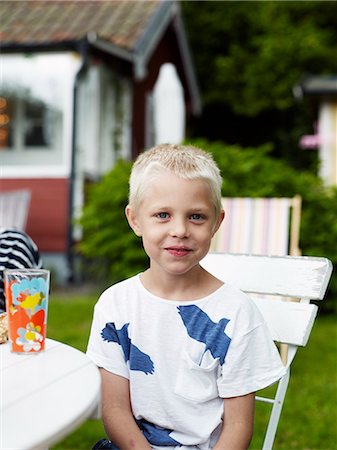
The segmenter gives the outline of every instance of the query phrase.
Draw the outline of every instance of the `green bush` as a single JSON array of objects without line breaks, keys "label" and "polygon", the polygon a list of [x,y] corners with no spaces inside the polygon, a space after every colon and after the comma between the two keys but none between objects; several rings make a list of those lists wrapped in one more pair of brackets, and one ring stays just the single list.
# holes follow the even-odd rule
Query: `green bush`
[{"label": "green bush", "polygon": [[[260,148],[242,148],[235,146],[229,146],[219,142],[211,143],[204,140],[197,140],[192,143],[212,153],[221,170],[223,178],[222,196],[270,197],[274,196],[291,197],[298,194],[302,197],[302,208],[300,242],[301,253],[305,255],[329,257],[335,264],[337,260],[337,189],[326,189],[319,178],[310,173],[296,171],[281,160],[275,160],[267,154],[273,149],[267,145]],[[81,218],[84,234],[79,250],[92,262],[86,266],[91,267],[96,278],[115,282],[132,275],[144,269],[148,262],[140,242],[129,227],[124,215],[124,209],[127,203],[128,189],[128,179],[132,163],[120,161],[99,183],[90,187],[88,194],[88,199]],[[324,302],[324,310],[335,310],[336,306],[332,299],[337,297],[337,280],[333,279],[330,286],[328,302]]]},{"label": "green bush", "polygon": [[80,220],[83,228],[83,238],[79,245],[79,249],[85,257],[83,270],[86,275],[94,278],[96,282],[113,283],[129,277],[142,270],[146,267],[147,257],[142,248],[140,240],[129,227],[125,217],[124,210],[128,200],[128,180],[132,163],[123,161],[119,161],[110,172],[105,175],[100,182],[89,186],[87,196],[87,201]]}]

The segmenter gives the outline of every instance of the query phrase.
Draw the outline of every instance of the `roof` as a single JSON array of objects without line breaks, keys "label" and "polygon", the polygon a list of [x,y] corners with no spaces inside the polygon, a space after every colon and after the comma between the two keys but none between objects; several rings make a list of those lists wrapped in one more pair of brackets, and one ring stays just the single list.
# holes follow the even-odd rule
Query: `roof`
[{"label": "roof", "polygon": [[310,76],[304,77],[294,89],[295,93],[295,96],[300,98],[304,95],[337,95],[337,76],[319,76]]},{"label": "roof", "polygon": [[2,45],[15,44],[28,44],[55,43],[79,41],[84,38],[90,33],[94,33],[102,39],[113,44],[128,50],[133,49],[139,38],[148,24],[151,17],[161,4],[158,0],[140,1],[99,1],[95,0],[73,1],[54,0],[49,1],[21,0],[22,1],[5,0],[0,3],[1,18],[0,29],[0,37]]},{"label": "roof", "polygon": [[178,2],[167,0],[67,0],[0,0],[0,37],[2,52],[21,51],[43,48],[69,46],[86,40],[90,45],[134,64],[134,71],[136,79],[141,80],[146,76],[146,65],[160,39],[171,22],[173,23],[185,72],[189,85],[194,112],[198,113],[200,109],[200,98],[192,62],[181,18]]}]

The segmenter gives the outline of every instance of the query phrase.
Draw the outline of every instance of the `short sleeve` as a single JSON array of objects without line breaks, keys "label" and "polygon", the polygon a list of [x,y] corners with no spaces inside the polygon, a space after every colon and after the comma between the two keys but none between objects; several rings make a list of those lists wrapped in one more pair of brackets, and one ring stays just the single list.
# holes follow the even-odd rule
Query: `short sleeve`
[{"label": "short sleeve", "polygon": [[[220,397],[226,398],[245,395],[262,389],[274,383],[284,375],[286,371],[266,324],[261,316],[258,324],[247,331],[234,333],[225,361],[222,367],[221,375],[217,382]],[[254,311],[254,316],[259,315],[259,311]]]},{"label": "short sleeve", "polygon": [[89,357],[97,366],[105,369],[110,372],[123,377],[129,379],[129,370],[121,345],[117,342],[110,340],[104,339],[103,335],[103,331],[111,321],[101,305],[97,303],[94,309],[94,312],[90,335],[86,353]]}]

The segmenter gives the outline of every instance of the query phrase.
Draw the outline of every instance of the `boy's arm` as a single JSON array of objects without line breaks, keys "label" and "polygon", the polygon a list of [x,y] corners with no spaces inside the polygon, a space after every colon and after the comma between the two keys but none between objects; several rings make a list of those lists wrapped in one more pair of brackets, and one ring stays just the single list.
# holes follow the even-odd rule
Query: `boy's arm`
[{"label": "boy's arm", "polygon": [[102,383],[102,412],[104,427],[109,439],[118,447],[124,450],[152,450],[150,445],[138,427],[135,421],[132,413],[130,401],[129,382],[126,378],[113,374],[106,370],[101,368],[100,371]]},{"label": "boy's arm", "polygon": [[228,398],[224,399],[224,417],[223,428],[219,439],[213,450],[244,450],[248,449],[253,433],[255,396],[255,392],[247,395],[238,397]]}]

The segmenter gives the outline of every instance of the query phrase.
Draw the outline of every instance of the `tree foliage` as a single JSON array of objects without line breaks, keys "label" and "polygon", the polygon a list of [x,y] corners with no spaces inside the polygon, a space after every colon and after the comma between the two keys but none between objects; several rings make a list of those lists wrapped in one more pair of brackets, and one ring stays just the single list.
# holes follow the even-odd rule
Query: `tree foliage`
[{"label": "tree foliage", "polygon": [[285,159],[293,166],[313,170],[317,170],[317,153],[299,151],[298,144],[301,135],[313,133],[313,124],[317,118],[316,103],[306,97],[301,103],[294,99],[293,88],[306,74],[337,74],[336,40],[337,36],[336,18],[337,14],[337,3],[322,1],[221,1],[181,1],[184,20],[197,74],[203,101],[203,112],[199,118],[190,121],[190,137],[204,137],[210,140],[218,140],[243,146],[259,146],[267,142],[273,143],[273,155]]},{"label": "tree foliage", "polygon": [[214,101],[228,104],[235,113],[246,116],[255,116],[266,110],[286,110],[294,104],[293,87],[305,73],[320,74],[337,73],[336,44],[336,28],[337,6],[336,2],[324,2],[320,1],[304,2],[300,1],[282,2],[202,2],[182,2],[183,12],[200,82],[202,93],[206,104]]}]

